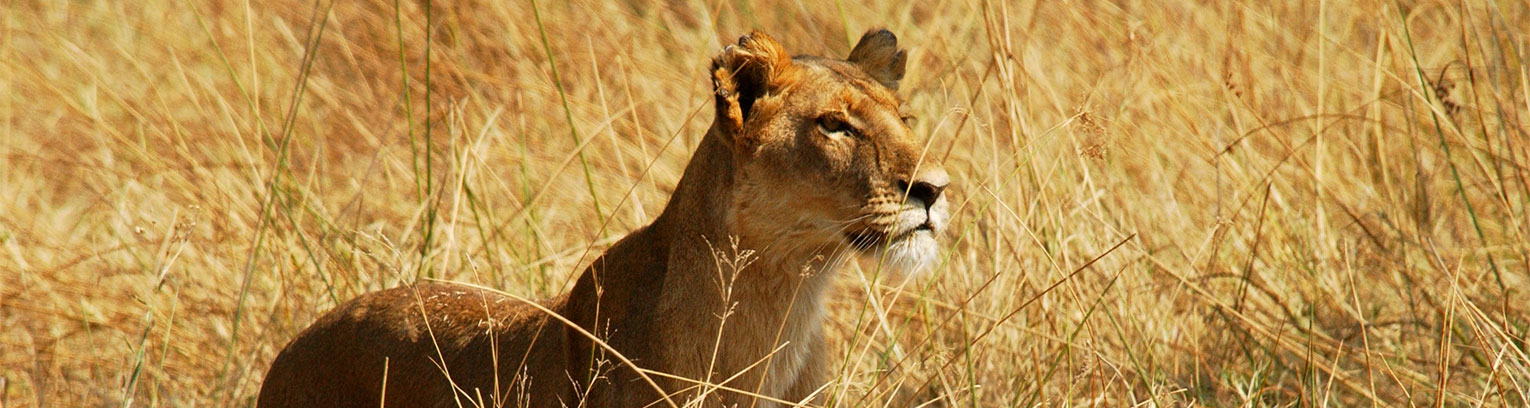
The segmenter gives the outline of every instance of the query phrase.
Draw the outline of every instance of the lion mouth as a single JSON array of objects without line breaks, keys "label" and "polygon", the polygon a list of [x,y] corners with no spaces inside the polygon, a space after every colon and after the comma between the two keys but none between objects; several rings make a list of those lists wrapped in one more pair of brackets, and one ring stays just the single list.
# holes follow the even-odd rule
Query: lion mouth
[{"label": "lion mouth", "polygon": [[895,243],[909,238],[922,231],[933,233],[934,227],[929,221],[895,234],[871,229],[865,229],[845,233],[845,238],[848,244],[861,252],[871,252],[890,243]]},{"label": "lion mouth", "polygon": [[877,271],[886,266],[895,276],[909,277],[935,264],[939,254],[939,245],[936,237],[938,229],[935,224],[927,221],[918,225],[895,232],[884,231],[868,228],[845,234],[845,241],[859,254],[877,262]]},{"label": "lion mouth", "polygon": [[854,231],[845,233],[846,242],[852,247],[860,251],[865,252],[870,251],[886,242],[887,234],[883,232],[871,230],[866,230]]}]

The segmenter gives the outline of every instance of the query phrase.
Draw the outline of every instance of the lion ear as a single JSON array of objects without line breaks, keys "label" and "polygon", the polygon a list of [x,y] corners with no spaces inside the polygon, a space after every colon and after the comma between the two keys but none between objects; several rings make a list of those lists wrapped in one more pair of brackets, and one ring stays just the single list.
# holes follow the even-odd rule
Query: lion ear
[{"label": "lion ear", "polygon": [[792,66],[791,57],[780,44],[766,34],[756,31],[739,38],[737,44],[727,46],[712,62],[712,75],[716,101],[717,119],[727,132],[735,135],[742,130],[744,121],[750,116],[755,101],[779,84],[779,80]]},{"label": "lion ear", "polygon": [[889,89],[897,90],[899,82],[905,73],[906,57],[905,51],[898,48],[897,39],[893,33],[885,29],[878,28],[867,31],[852,50],[847,61],[857,65],[865,72]]}]

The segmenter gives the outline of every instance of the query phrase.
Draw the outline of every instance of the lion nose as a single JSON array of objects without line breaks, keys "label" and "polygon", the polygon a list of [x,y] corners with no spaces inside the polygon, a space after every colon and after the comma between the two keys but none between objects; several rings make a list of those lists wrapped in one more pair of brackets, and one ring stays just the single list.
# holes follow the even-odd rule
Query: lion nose
[{"label": "lion nose", "polygon": [[949,183],[949,175],[942,169],[937,168],[922,171],[915,177],[911,186],[908,181],[900,180],[898,186],[907,192],[907,197],[920,200],[926,208],[933,206]]}]

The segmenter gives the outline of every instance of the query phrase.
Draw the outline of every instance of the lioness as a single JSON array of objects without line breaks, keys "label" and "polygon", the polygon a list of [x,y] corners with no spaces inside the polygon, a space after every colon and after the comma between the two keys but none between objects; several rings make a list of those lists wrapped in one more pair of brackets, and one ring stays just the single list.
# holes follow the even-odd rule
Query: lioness
[{"label": "lioness", "polygon": [[[666,208],[651,225],[632,232],[592,263],[569,293],[536,306],[462,284],[419,283],[363,295],[330,311],[286,346],[271,365],[259,396],[259,407],[416,407],[469,405],[627,407],[687,405],[765,407],[806,400],[828,382],[822,328],[832,270],[852,254],[864,254],[899,270],[916,270],[933,262],[938,250],[936,238],[948,224],[945,171],[920,161],[922,148],[913,141],[895,90],[905,71],[905,56],[891,31],[873,30],[864,35],[846,60],[790,55],[771,37],[757,32],[744,36],[711,61],[717,117],[695,152]],[[755,252],[753,263],[729,265],[723,247]]]}]

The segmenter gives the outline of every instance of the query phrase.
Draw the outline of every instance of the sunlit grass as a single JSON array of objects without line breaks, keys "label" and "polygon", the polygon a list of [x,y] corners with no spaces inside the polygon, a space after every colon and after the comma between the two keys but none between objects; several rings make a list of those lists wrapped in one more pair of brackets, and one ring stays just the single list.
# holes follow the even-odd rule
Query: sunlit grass
[{"label": "sunlit grass", "polygon": [[843,57],[864,29],[886,25],[911,49],[902,91],[928,144],[927,158],[951,172],[953,221],[940,267],[908,283],[882,281],[870,265],[844,270],[828,321],[836,376],[820,402],[844,406],[1522,406],[1529,402],[1530,178],[1529,9],[1522,3],[1291,2],[1279,5],[1178,2],[991,2],[644,3],[481,1],[145,1],[133,2],[9,2],[0,11],[0,406],[247,406],[275,352],[319,314],[358,294],[428,277],[469,282],[532,298],[559,294],[602,249],[659,213],[711,117],[707,62],[723,45],[758,27],[796,52]]}]

